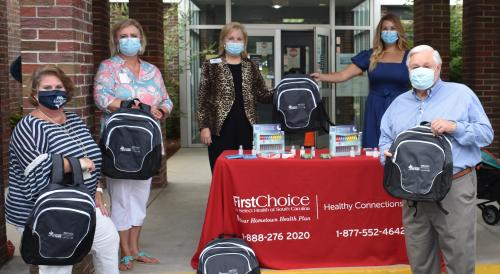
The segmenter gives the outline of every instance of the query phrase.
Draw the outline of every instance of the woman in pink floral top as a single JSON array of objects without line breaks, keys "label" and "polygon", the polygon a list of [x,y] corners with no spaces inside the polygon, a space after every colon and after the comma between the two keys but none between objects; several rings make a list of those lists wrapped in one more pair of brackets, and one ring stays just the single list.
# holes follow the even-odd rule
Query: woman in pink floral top
[{"label": "woman in pink floral top", "polygon": [[[98,107],[105,112],[102,123],[109,117],[110,113],[119,109],[122,101],[130,100],[137,98],[143,103],[150,105],[152,114],[157,120],[165,119],[171,113],[173,106],[167,92],[159,69],[153,65],[139,58],[139,54],[143,54],[146,44],[146,40],[142,27],[136,20],[126,19],[113,26],[110,42],[110,46],[112,57],[102,62],[95,78],[94,91],[94,99]],[[139,249],[139,236],[146,214],[146,206],[150,192],[151,178],[144,180],[115,179],[107,177],[107,183],[111,198],[111,218],[118,230],[120,237],[121,258],[119,268],[123,271],[133,269],[133,260],[145,263],[158,263],[158,260]]]}]

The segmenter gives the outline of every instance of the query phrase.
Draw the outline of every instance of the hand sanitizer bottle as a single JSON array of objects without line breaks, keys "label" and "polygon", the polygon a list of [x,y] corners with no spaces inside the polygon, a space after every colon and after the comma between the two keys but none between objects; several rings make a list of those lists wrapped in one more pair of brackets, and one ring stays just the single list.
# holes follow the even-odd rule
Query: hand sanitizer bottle
[{"label": "hand sanitizer bottle", "polygon": [[301,146],[300,151],[300,156],[302,157],[305,153],[305,151],[304,146]]},{"label": "hand sanitizer bottle", "polygon": [[378,148],[374,148],[372,155],[373,158],[377,158],[381,155],[380,154],[378,150]]},{"label": "hand sanitizer bottle", "polygon": [[256,155],[257,154],[255,148],[255,146],[252,146],[252,150],[251,153],[252,155]]},{"label": "hand sanitizer bottle", "polygon": [[239,155],[243,155],[244,154],[242,145],[240,145],[239,148],[238,153]]},{"label": "hand sanitizer bottle", "polygon": [[290,153],[294,155],[292,156],[295,157],[296,151],[295,147],[293,144],[290,150]]},{"label": "hand sanitizer bottle", "polygon": [[315,156],[315,148],[313,145],[311,148],[311,157],[314,158]]},{"label": "hand sanitizer bottle", "polygon": [[355,157],[355,151],[353,146],[351,146],[349,155],[351,156],[349,157]]}]

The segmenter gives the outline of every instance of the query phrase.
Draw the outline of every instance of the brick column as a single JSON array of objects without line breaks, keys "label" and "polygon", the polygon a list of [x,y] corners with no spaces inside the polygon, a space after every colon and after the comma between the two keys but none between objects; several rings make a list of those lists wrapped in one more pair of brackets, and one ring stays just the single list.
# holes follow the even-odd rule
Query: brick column
[{"label": "brick column", "polygon": [[157,66],[163,74],[164,72],[164,59],[163,55],[164,49],[163,13],[163,5],[162,0],[129,0],[129,17],[137,20],[142,26],[146,34],[147,40],[147,46],[146,51],[141,58]]},{"label": "brick column", "polygon": [[[92,112],[92,84],[94,71],[92,53],[92,23],[91,19],[92,5],[91,0],[82,0],[78,1],[68,0],[21,0],[21,40],[23,67],[23,82],[28,84],[33,70],[40,65],[47,64],[55,64],[62,68],[72,79],[76,87],[74,96],[67,108],[79,114],[89,126],[94,124]],[[23,90],[24,114],[29,113],[33,108],[28,100],[30,91],[27,84]]]},{"label": "brick column", "polygon": [[[165,79],[164,47],[163,15],[163,8],[164,6],[162,0],[129,0],[129,17],[137,20],[143,26],[147,40],[147,44],[146,51],[141,58],[157,66]],[[166,157],[163,157],[161,168],[158,175],[153,178],[153,186],[161,186],[167,183],[166,162]],[[163,121],[162,126],[164,143],[166,146],[166,137],[165,124]]]},{"label": "brick column", "polygon": [[[8,75],[8,42],[7,19],[7,7],[5,1],[0,1],[0,129],[2,140],[9,137],[4,135],[7,132],[9,112],[8,87],[9,80]],[[0,265],[4,264],[7,258],[6,255],[6,227],[4,209],[5,202],[3,189],[6,183],[3,178],[4,169],[0,169],[1,176],[0,177],[0,186],[2,191],[0,191]],[[8,165],[8,161],[4,156],[4,151],[8,151],[8,145],[4,142],[0,142],[0,152],[1,156],[0,161],[2,167]]]},{"label": "brick column", "polygon": [[[94,72],[96,72],[101,62],[106,59],[110,57],[109,41],[110,37],[110,5],[108,0],[92,0],[92,11],[93,33],[93,40],[92,47],[94,67]],[[100,130],[101,125],[100,120],[103,112],[93,105],[93,111],[95,119],[94,124],[95,136],[97,141]]]},{"label": "brick column", "polygon": [[449,78],[450,56],[450,7],[449,0],[414,0],[414,45],[427,44],[438,50],[443,60],[441,75],[442,80],[446,80]]},{"label": "brick column", "polygon": [[[7,0],[7,19],[8,37],[7,41],[8,47],[8,64],[10,65],[20,54],[20,12],[19,1],[15,0]],[[13,77],[9,76],[8,91],[9,96],[8,97],[8,121],[12,117],[22,114],[22,88],[20,83],[16,81]],[[11,133],[10,120],[2,130],[2,142],[4,143],[4,147],[8,147],[9,138]],[[6,183],[8,182],[8,166],[6,163],[3,167],[3,178]],[[9,153],[7,149],[5,149],[2,154],[3,159],[8,162]]]},{"label": "brick column", "polygon": [[463,80],[478,96],[492,124],[495,133],[495,137],[491,146],[489,147],[498,157],[500,153],[500,49],[498,46],[500,43],[500,2],[488,0],[464,0],[463,13]]}]

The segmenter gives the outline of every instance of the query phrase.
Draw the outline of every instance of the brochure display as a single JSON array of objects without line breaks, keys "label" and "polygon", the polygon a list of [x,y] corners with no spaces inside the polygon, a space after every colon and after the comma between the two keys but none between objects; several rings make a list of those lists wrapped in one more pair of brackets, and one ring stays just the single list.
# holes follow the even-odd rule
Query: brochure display
[{"label": "brochure display", "polygon": [[285,149],[285,140],[284,131],[282,131],[279,124],[254,124],[253,127],[253,144],[257,154],[276,153],[284,153]]},{"label": "brochure display", "polygon": [[361,151],[361,142],[362,132],[358,132],[354,125],[339,125],[335,126],[330,126],[329,133],[329,140],[330,156],[351,156],[360,155]]}]

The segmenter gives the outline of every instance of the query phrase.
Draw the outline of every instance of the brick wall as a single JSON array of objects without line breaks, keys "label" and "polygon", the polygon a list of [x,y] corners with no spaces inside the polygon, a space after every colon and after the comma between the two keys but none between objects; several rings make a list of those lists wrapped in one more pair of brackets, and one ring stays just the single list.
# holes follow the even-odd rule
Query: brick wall
[{"label": "brick wall", "polygon": [[[146,50],[142,58],[158,67],[164,77],[165,77],[164,48],[163,10],[164,6],[161,0],[130,0],[128,5],[129,11],[129,17],[138,20],[143,27],[147,40],[147,45]],[[166,157],[164,156],[162,160],[161,168],[158,175],[153,177],[153,186],[161,186],[167,183],[166,162]],[[166,137],[165,122],[162,122],[163,140],[165,145],[167,142]]]},{"label": "brick wall", "polygon": [[[92,29],[91,14],[92,4],[90,0],[73,1],[69,0],[21,0],[21,45],[23,64],[23,82],[29,83],[32,71],[38,66],[44,64],[56,64],[64,70],[72,79],[76,86],[76,90],[72,101],[68,104],[67,108],[77,113],[89,125],[93,125],[92,104],[92,93],[91,89],[94,71],[92,53]],[[23,96],[24,114],[29,113],[33,108],[28,100],[30,89],[26,86],[23,90]]]},{"label": "brick wall", "polygon": [[[20,54],[20,21],[19,0],[6,0],[7,8],[7,24],[8,42],[7,40],[8,48],[8,63],[11,64]],[[22,99],[21,84],[15,80],[12,76],[9,75],[8,92],[8,100],[9,110],[8,119],[14,115],[18,115],[22,113]],[[9,138],[11,133],[10,123],[7,123],[2,131],[2,141],[5,147],[8,147]],[[8,182],[8,166],[6,163],[3,167],[3,178],[6,183]],[[7,148],[2,153],[3,160],[7,163],[9,155]]]},{"label": "brick wall", "polygon": [[489,148],[499,157],[500,153],[500,49],[498,45],[500,44],[500,2],[489,0],[464,0],[463,15],[463,79],[466,84],[475,91],[481,101],[486,112],[492,124],[495,133],[495,137],[493,143]]},{"label": "brick wall", "polygon": [[449,78],[450,46],[450,7],[449,0],[414,0],[414,46],[425,44],[432,46],[434,49],[438,50],[443,60],[441,75],[442,79],[446,80]]},{"label": "brick wall", "polygon": [[[0,1],[0,131],[2,135],[2,140],[5,140],[6,136],[4,135],[7,130],[6,128],[8,124],[8,108],[9,110],[8,99],[8,45],[7,41],[8,37],[7,24],[7,7],[5,1]],[[6,227],[4,211],[4,191],[0,191],[0,266],[6,261]],[[0,142],[0,154],[3,155],[8,148],[4,142]],[[1,190],[4,190],[5,183],[2,169],[0,169],[1,177],[0,175]],[[0,157],[0,162],[2,167],[8,163],[4,157]]]}]

